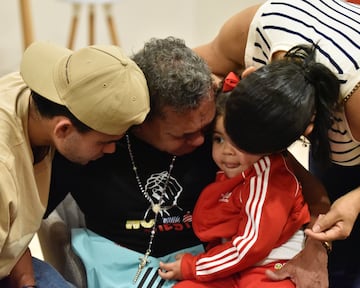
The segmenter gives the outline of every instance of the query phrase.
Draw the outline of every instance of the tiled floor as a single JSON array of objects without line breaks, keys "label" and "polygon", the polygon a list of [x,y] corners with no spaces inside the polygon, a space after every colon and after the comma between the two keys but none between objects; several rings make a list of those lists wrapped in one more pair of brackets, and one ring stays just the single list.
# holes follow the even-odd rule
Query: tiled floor
[{"label": "tiled floor", "polygon": [[[304,147],[302,143],[298,141],[299,142],[294,143],[289,149],[302,165],[306,168],[308,168],[308,147]],[[38,240],[37,235],[36,235],[30,245],[30,250],[31,248],[32,255],[38,258],[43,259],[42,253],[39,244]]]}]

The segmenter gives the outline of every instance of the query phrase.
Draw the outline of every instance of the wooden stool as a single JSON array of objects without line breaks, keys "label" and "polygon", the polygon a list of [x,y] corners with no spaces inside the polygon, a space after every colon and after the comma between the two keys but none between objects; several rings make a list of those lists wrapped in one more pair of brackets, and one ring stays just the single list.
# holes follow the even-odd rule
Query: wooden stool
[{"label": "wooden stool", "polygon": [[31,9],[30,5],[29,0],[19,0],[19,5],[21,17],[22,30],[23,40],[23,48],[26,49],[29,44],[33,42],[33,27]]},{"label": "wooden stool", "polygon": [[69,37],[68,41],[68,45],[67,45],[69,49],[73,49],[74,43],[75,38],[77,30],[80,11],[82,5],[86,4],[88,7],[88,22],[89,32],[88,37],[89,41],[89,45],[93,45],[95,42],[95,24],[94,26],[95,18],[95,4],[101,4],[104,10],[112,44],[115,45],[120,45],[114,24],[112,13],[112,4],[117,0],[65,0],[72,3],[73,7],[73,13],[72,17]]}]

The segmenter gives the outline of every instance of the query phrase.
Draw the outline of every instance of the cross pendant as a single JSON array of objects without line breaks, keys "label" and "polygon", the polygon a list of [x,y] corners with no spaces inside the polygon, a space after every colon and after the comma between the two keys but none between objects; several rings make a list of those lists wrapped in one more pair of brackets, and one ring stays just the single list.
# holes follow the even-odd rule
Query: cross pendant
[{"label": "cross pendant", "polygon": [[150,253],[148,250],[143,257],[139,258],[140,262],[139,261],[138,269],[133,280],[134,285],[137,281],[143,269],[150,261],[149,259],[148,261],[148,257]]}]

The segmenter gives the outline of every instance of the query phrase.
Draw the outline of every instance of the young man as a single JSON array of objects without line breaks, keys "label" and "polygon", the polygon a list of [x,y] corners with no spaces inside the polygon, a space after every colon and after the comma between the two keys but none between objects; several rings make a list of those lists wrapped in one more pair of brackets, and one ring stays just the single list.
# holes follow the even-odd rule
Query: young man
[{"label": "young man", "polygon": [[[360,137],[360,59],[360,48],[358,44],[360,40],[360,11],[358,6],[341,0],[308,1],[304,0],[283,0],[278,2],[268,1],[260,5],[250,7],[238,13],[225,22],[217,36],[209,43],[195,49],[209,64],[214,74],[222,77],[230,71],[236,71],[252,66],[259,67],[283,55],[287,50],[296,45],[315,45],[317,50],[317,61],[327,66],[340,80],[339,102],[343,106],[339,113],[332,115],[334,122],[332,128],[328,131],[322,131],[329,134],[331,153],[330,157],[331,165],[324,170],[318,162],[311,158],[310,165],[310,170],[323,181],[332,201],[351,191],[345,198],[340,198],[344,203],[338,202],[332,211],[331,221],[326,217],[320,219],[316,230],[333,227],[329,234],[337,235],[327,239],[335,239],[349,234],[359,211],[360,183],[359,179],[360,151],[359,141]],[[330,287],[354,287],[359,279],[357,279],[360,272],[359,257],[357,246],[360,239],[360,231],[359,222],[356,222],[353,232],[347,240],[335,242],[333,251],[329,257]],[[318,157],[320,153],[313,152],[313,156]],[[279,275],[286,276],[282,270]],[[277,139],[277,135],[273,135],[272,139]]]},{"label": "young man", "polygon": [[[104,287],[136,287],[142,283],[146,283],[147,287],[155,287],[160,283],[171,286],[171,282],[162,283],[157,271],[159,261],[168,262],[174,260],[174,255],[183,250],[197,252],[203,249],[192,229],[192,212],[196,201],[203,188],[215,179],[217,168],[211,158],[211,141],[208,131],[215,115],[214,89],[209,69],[203,60],[199,57],[179,39],[170,37],[163,39],[151,39],[133,58],[145,74],[150,92],[151,110],[145,121],[140,125],[133,127],[118,144],[115,153],[104,157],[83,167],[72,164],[60,157],[55,157],[52,187],[54,198],[70,191],[85,215],[88,230],[77,231],[73,238],[73,246],[77,253],[82,254],[87,271],[90,287],[99,287],[94,279],[101,280]],[[307,175],[305,170],[297,165],[296,175],[301,179]],[[319,270],[319,264],[308,249],[312,262]],[[318,191],[315,181],[314,185],[306,188],[314,193]],[[56,206],[57,200],[49,206],[49,211]],[[313,208],[318,203],[315,199],[311,204]],[[148,285],[151,280],[154,286]],[[299,256],[300,260],[305,256]]]},{"label": "young man", "polygon": [[52,160],[55,150],[71,161],[84,164],[97,159],[108,153],[113,153],[115,149],[115,141],[119,140],[130,126],[141,123],[145,118],[149,110],[149,96],[145,78],[138,66],[116,46],[92,46],[73,51],[48,43],[36,42],[27,48],[23,56],[19,73],[13,73],[0,78],[1,99],[0,104],[0,172],[0,280],[0,287],[68,287],[67,283],[46,264],[36,259],[32,260],[28,245],[39,228],[47,205],[50,182]]}]

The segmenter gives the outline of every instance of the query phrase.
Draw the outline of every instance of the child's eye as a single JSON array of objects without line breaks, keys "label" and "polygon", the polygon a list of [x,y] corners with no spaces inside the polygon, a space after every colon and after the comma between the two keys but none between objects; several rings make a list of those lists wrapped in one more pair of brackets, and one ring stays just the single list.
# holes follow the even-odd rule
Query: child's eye
[{"label": "child's eye", "polygon": [[218,135],[214,135],[213,137],[213,141],[214,143],[218,143],[219,144],[224,142],[224,141],[223,137],[222,137]]}]

